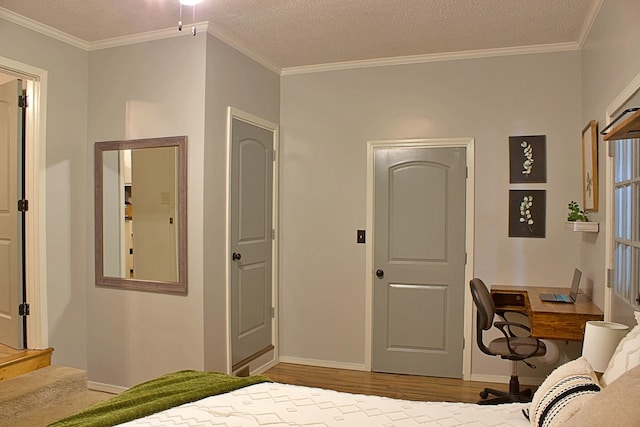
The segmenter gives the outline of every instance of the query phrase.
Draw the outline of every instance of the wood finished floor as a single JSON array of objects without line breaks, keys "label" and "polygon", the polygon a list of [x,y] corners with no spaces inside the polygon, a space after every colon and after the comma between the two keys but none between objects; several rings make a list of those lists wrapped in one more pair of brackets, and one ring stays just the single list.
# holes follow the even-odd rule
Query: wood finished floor
[{"label": "wood finished floor", "polygon": [[45,367],[50,365],[51,359],[52,348],[41,350],[17,350],[5,345],[0,344],[0,381],[16,377],[28,372]]},{"label": "wood finished floor", "polygon": [[[457,379],[391,374],[311,366],[286,363],[281,363],[263,373],[276,382],[336,390],[344,392],[366,394],[418,401],[443,401],[476,403],[479,399],[479,394],[485,387],[489,387],[504,390],[508,389],[508,384],[502,384],[466,381]],[[15,360],[22,352],[22,355],[32,353],[28,351],[15,350],[0,344],[0,363]],[[3,375],[0,371],[0,380]]]},{"label": "wood finished floor", "polygon": [[1,344],[0,345],[0,361],[13,357],[21,352],[19,351],[21,350],[17,350],[5,345]]},{"label": "wood finished floor", "polygon": [[486,387],[507,390],[509,384],[501,384],[466,381],[455,379],[417,376],[379,373],[309,366],[286,363],[280,363],[263,374],[277,382],[336,390],[346,392],[375,395],[415,401],[443,401],[476,403],[479,399],[479,393]]}]

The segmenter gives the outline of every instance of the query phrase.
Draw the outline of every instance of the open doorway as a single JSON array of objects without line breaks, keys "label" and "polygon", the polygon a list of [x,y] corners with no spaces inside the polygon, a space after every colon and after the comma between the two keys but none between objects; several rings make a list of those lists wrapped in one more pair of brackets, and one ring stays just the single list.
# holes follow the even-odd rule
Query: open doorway
[{"label": "open doorway", "polygon": [[[45,230],[44,210],[45,206],[44,190],[45,176],[45,112],[42,106],[46,105],[47,71],[0,56],[0,78],[3,83],[20,81],[20,89],[15,92],[24,98],[20,101],[28,107],[22,110],[20,115],[22,122],[7,121],[7,125],[19,127],[24,140],[21,161],[17,156],[11,156],[12,167],[11,174],[21,178],[21,189],[7,199],[6,205],[16,212],[20,211],[19,225],[20,231],[18,235],[20,257],[11,261],[13,268],[20,273],[18,279],[20,288],[19,303],[15,296],[8,307],[18,313],[19,320],[16,324],[20,329],[17,335],[22,347],[33,349],[44,349],[48,347],[48,333],[46,319],[46,287],[45,268],[46,262],[44,250]],[[18,310],[26,315],[21,316]],[[20,307],[14,307],[16,302]]]}]

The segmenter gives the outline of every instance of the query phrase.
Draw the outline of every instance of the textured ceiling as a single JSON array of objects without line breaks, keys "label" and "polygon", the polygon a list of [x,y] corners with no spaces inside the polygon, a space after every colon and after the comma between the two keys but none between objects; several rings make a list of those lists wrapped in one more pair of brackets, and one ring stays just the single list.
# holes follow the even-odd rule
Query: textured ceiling
[{"label": "textured ceiling", "polygon": [[[594,9],[602,0],[204,0],[196,9],[196,22],[208,22],[216,32],[244,47],[279,68],[284,68],[353,61],[478,50],[559,44],[579,43]],[[0,7],[77,38],[89,44],[114,38],[176,27],[179,13],[179,0],[0,0]],[[192,7],[184,6],[186,37],[192,20]]]}]

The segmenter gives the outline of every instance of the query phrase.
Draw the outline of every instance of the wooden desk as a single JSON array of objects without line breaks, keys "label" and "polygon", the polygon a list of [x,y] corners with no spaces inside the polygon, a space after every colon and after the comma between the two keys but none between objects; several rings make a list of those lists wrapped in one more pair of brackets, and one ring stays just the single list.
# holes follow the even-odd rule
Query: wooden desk
[{"label": "wooden desk", "polygon": [[497,311],[504,310],[520,312],[528,316],[531,329],[531,335],[537,338],[582,341],[586,322],[592,320],[603,320],[603,313],[586,295],[579,293],[575,304],[545,302],[541,301],[540,294],[545,293],[568,293],[568,288],[533,287],[498,285],[493,285],[490,290],[495,303]]}]

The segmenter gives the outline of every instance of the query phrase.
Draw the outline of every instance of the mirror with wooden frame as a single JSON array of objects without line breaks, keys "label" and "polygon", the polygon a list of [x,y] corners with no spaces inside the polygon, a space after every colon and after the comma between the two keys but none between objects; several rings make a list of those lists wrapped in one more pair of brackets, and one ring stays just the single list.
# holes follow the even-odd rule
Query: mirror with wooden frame
[{"label": "mirror with wooden frame", "polygon": [[187,136],[95,142],[95,278],[97,286],[177,294],[187,294]]}]

